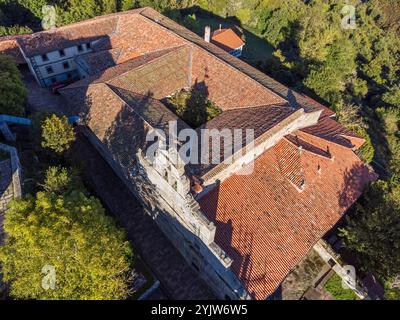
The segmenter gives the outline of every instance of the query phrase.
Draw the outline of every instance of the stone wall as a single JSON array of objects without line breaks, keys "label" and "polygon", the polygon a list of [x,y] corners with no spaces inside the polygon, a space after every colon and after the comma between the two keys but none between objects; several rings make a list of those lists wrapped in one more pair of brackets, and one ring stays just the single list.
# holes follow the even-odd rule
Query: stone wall
[{"label": "stone wall", "polygon": [[[172,195],[161,194],[154,181],[167,183],[160,174],[158,179],[151,164],[138,153],[135,168],[128,173],[123,170],[111,156],[105,145],[88,128],[80,128],[85,135],[132,193],[142,204],[145,210],[154,220],[158,226],[180,252],[189,265],[198,272],[199,276],[204,279],[220,299],[248,299],[249,295],[235,275],[230,269],[231,260],[214,241],[215,226],[198,210],[198,204],[193,200],[192,206],[189,197],[174,194],[173,188],[167,188]],[[178,202],[172,207],[169,203],[173,197]]]},{"label": "stone wall", "polygon": [[[10,159],[0,161],[0,245],[3,245],[4,241],[5,233],[4,234],[3,224],[4,214],[10,201],[14,198],[14,189],[12,175],[12,165]],[[6,298],[6,287],[2,281],[2,276],[0,271],[0,300]]]},{"label": "stone wall", "polygon": [[[12,160],[8,159],[0,162],[0,224],[1,226],[2,219],[2,215],[6,210],[9,202],[13,199],[14,195],[14,189],[13,187],[12,176],[11,161]],[[1,235],[1,230],[0,233]]]}]

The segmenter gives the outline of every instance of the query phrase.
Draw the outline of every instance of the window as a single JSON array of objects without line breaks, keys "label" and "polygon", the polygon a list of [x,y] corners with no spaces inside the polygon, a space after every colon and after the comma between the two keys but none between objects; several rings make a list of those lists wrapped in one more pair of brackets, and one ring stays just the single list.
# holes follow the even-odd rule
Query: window
[{"label": "window", "polygon": [[49,75],[50,74],[54,73],[53,69],[50,65],[49,67],[46,67],[46,71]]},{"label": "window", "polygon": [[90,43],[86,43],[86,48],[89,50],[91,47],[91,43],[89,42]]},{"label": "window", "polygon": [[63,64],[63,68],[65,69],[68,69],[70,67],[68,62],[64,62]]},{"label": "window", "polygon": [[70,73],[68,73],[67,76],[68,79],[71,79],[72,78],[72,74]]},{"label": "window", "polygon": [[83,51],[83,49],[82,45],[78,45],[77,48],[79,52]]},{"label": "window", "polygon": [[41,57],[42,61],[44,62],[49,60],[47,54],[43,54]]},{"label": "window", "polygon": [[54,83],[56,83],[56,78],[51,78],[51,82]]},{"label": "window", "polygon": [[59,53],[60,57],[64,57],[65,55],[65,53],[63,49],[59,50]]}]

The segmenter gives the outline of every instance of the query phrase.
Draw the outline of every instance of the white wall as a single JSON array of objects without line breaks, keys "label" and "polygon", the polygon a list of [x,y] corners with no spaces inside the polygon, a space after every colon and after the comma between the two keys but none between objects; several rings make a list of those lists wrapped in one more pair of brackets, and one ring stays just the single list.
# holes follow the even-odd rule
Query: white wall
[{"label": "white wall", "polygon": [[42,57],[43,56],[39,55],[33,57],[35,62],[37,66],[47,65],[48,64],[52,64],[58,61],[66,60],[67,59],[74,58],[75,56],[91,52],[92,50],[86,48],[86,44],[82,44],[82,51],[78,51],[78,50],[77,46],[66,48],[64,50],[65,55],[61,57],[58,50],[49,52],[47,54],[48,59],[47,61],[43,61]]},{"label": "white wall", "polygon": [[[71,59],[72,58],[64,60],[55,62],[54,62],[50,64],[39,66],[38,68],[43,78],[46,78],[55,76],[62,73],[65,73],[72,70],[76,70],[77,66],[73,58]],[[68,61],[69,67],[68,69],[64,69],[63,64]],[[46,69],[49,67],[51,67],[53,71],[52,73],[48,73]]]}]

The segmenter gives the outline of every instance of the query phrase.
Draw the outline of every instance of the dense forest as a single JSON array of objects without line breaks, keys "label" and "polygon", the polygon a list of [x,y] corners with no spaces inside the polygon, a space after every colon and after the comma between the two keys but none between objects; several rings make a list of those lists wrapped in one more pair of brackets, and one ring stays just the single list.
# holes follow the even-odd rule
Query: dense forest
[{"label": "dense forest", "polygon": [[[296,90],[303,92],[326,104],[335,111],[340,122],[365,138],[367,142],[360,151],[360,156],[374,167],[381,176],[381,180],[371,186],[352,211],[347,225],[341,232],[347,247],[357,253],[361,270],[373,272],[387,285],[387,298],[400,298],[399,291],[390,289],[390,283],[400,272],[400,75],[400,2],[396,0],[372,0],[368,1],[348,0],[155,0],[0,0],[0,36],[40,30],[43,4],[56,5],[58,26],[86,19],[98,15],[144,6],[150,6],[199,33],[198,15],[206,13],[235,21],[244,29],[269,44],[272,49],[271,57],[253,62],[254,66]],[[342,11],[347,3],[355,7],[355,28],[343,28],[343,17],[351,11]]]}]

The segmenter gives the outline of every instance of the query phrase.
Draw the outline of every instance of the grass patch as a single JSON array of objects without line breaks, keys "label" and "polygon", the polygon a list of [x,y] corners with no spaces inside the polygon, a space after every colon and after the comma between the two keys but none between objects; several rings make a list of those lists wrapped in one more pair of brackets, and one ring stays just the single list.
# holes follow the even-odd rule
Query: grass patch
[{"label": "grass patch", "polygon": [[217,116],[222,112],[220,109],[209,100],[208,100],[206,96],[198,90],[194,89],[189,91],[183,90],[179,91],[169,98],[168,99],[168,104],[174,113],[175,113],[184,121],[189,125],[194,128],[198,127]]},{"label": "grass patch", "polygon": [[349,289],[344,289],[342,286],[342,279],[335,273],[326,283],[323,288],[336,300],[359,300],[359,297],[355,294],[353,290]]},{"label": "grass patch", "polygon": [[[257,31],[248,27],[243,27],[243,33],[246,41],[241,58],[247,62],[254,65],[258,62],[267,60],[271,59],[274,49],[262,36],[257,35]],[[218,30],[221,23],[222,28],[233,28],[239,24],[231,20],[215,16],[209,16],[198,14],[196,14],[197,27],[192,31],[195,31],[199,36],[204,37],[204,30],[205,26],[210,26],[212,29],[212,31]]]}]

